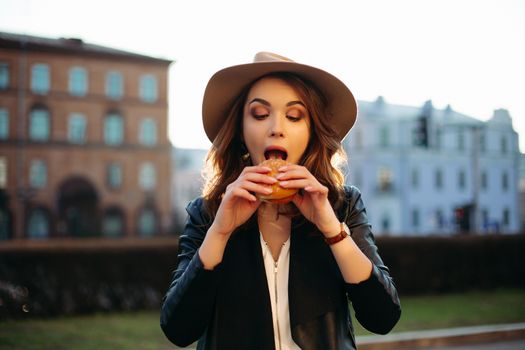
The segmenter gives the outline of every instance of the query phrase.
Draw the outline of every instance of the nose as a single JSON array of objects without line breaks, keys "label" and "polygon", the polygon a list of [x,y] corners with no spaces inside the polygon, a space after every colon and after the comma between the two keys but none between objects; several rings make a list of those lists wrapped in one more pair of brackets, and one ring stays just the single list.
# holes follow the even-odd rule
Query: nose
[{"label": "nose", "polygon": [[284,132],[284,126],[282,120],[279,116],[275,116],[272,123],[270,127],[270,136],[273,137],[284,137],[285,133]]}]

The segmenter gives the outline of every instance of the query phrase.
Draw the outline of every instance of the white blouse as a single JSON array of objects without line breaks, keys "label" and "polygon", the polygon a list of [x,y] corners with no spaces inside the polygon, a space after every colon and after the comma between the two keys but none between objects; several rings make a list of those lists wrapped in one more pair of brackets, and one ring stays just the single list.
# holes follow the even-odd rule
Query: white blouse
[{"label": "white blouse", "polygon": [[290,255],[290,238],[284,243],[277,261],[275,261],[267,244],[264,240],[262,234],[260,234],[260,240],[270,297],[272,313],[274,335],[275,347],[276,350],[301,350],[293,340],[291,334],[289,309],[288,292],[289,263]]}]

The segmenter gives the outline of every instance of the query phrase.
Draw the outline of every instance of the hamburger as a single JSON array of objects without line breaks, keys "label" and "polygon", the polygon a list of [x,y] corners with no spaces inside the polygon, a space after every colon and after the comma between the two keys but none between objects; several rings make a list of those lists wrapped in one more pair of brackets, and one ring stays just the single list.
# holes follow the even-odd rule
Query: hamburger
[{"label": "hamburger", "polygon": [[[281,187],[278,182],[272,185],[268,185],[268,187],[272,187],[273,192],[267,195],[257,194],[257,197],[262,201],[277,204],[285,204],[290,202],[298,191],[298,189],[289,189]],[[279,168],[290,163],[280,158],[271,158],[267,159],[258,165],[268,167],[272,170],[267,174],[270,176],[276,177]]]}]

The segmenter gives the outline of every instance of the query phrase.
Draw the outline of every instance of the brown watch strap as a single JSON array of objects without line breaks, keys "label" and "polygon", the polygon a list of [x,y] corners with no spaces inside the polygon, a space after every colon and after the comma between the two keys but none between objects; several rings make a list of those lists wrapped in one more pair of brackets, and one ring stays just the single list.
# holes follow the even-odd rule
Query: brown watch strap
[{"label": "brown watch strap", "polygon": [[332,245],[337,243],[341,241],[347,237],[348,235],[344,227],[344,223],[341,223],[341,231],[336,236],[330,237],[326,237],[324,238],[325,242],[329,245]]}]

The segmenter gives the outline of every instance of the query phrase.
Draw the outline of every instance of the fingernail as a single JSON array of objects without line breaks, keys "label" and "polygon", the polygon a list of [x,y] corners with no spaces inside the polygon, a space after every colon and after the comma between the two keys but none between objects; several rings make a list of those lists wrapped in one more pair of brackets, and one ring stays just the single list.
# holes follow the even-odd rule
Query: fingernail
[{"label": "fingernail", "polygon": [[286,186],[288,183],[287,181],[282,181],[278,183],[280,184],[279,185],[282,187]]}]

